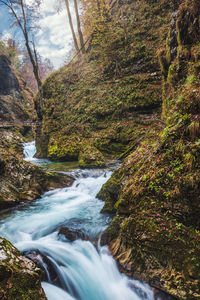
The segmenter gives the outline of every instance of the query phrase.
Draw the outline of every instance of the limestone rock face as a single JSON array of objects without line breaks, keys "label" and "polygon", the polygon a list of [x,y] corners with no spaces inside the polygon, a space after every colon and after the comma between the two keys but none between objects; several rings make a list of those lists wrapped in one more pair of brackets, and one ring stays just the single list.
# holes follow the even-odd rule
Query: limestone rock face
[{"label": "limestone rock face", "polygon": [[41,270],[36,267],[35,263],[28,259],[20,255],[19,251],[9,242],[5,238],[0,238],[0,299],[5,300],[15,299],[16,300],[24,299],[31,300],[45,300],[47,299],[41,286],[40,279],[41,281]]},{"label": "limestone rock face", "polygon": [[25,122],[30,121],[30,116],[25,109],[23,105],[22,89],[21,89],[18,78],[16,76],[9,60],[5,55],[0,55],[0,118],[1,126],[13,123],[21,123]]},{"label": "limestone rock face", "polygon": [[2,55],[0,55],[0,95],[5,95],[18,94],[20,93],[20,89],[18,81],[16,77],[11,68],[11,66],[10,62],[6,56]]},{"label": "limestone rock face", "polygon": [[[21,126],[28,122],[31,123],[31,120],[34,119],[34,114],[35,116],[33,105],[33,93],[29,87],[27,86],[26,82],[22,80],[15,70],[8,57],[0,54],[0,117],[1,127],[8,125],[13,125],[14,123]],[[31,130],[31,126],[29,124],[30,128]]]},{"label": "limestone rock face", "polygon": [[[147,281],[152,285],[169,293],[179,299],[200,299],[200,274],[199,270],[200,262],[200,233],[199,229],[200,199],[199,183],[200,179],[200,108],[199,104],[200,84],[200,47],[199,43],[200,35],[200,0],[186,1],[182,0],[174,6],[175,10],[171,17],[169,30],[164,47],[160,51],[159,58],[163,76],[163,96],[162,117],[167,126],[161,130],[159,136],[146,136],[134,152],[125,159],[120,169],[116,171],[98,194],[106,202],[103,210],[117,213],[101,238],[102,244],[108,244],[112,253],[118,262],[122,270],[135,277]],[[112,192],[118,189],[118,195]]]},{"label": "limestone rock face", "polygon": [[25,110],[22,104],[15,98],[14,100],[13,96],[9,96],[0,96],[0,119],[1,125],[7,124],[5,125],[11,125],[15,123],[18,124],[22,124],[26,122],[30,121],[30,117],[28,113]]},{"label": "limestone rock face", "polygon": [[[165,35],[168,15],[171,10],[171,1],[151,1],[147,0],[141,1],[117,1],[107,1],[112,8],[112,17],[107,26],[112,30],[106,34],[94,36],[91,42],[91,51],[88,50],[88,59],[77,67],[77,62],[64,67],[50,75],[43,84],[43,92],[44,102],[42,106],[43,119],[37,132],[36,144],[38,157],[48,157],[56,161],[67,160],[78,160],[81,167],[100,166],[104,164],[101,157],[91,154],[90,156],[83,146],[88,145],[100,151],[106,159],[116,158],[134,145],[139,136],[151,128],[151,121],[159,111],[162,96],[161,85],[161,76],[156,51]],[[126,20],[124,25],[114,26],[122,21],[122,11]],[[38,96],[34,102],[39,103]],[[123,29],[126,22],[126,30]],[[150,122],[146,121],[148,116]]]}]

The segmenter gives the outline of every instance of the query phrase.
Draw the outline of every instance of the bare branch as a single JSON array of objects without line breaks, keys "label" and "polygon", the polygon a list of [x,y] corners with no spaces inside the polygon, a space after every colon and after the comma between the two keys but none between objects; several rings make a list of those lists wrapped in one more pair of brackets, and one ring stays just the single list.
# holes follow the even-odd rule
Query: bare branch
[{"label": "bare branch", "polygon": [[[17,22],[14,22],[18,25],[24,37],[25,41],[26,48],[33,68],[33,71],[38,87],[40,102],[36,104],[36,109],[38,117],[41,121],[42,117],[41,112],[41,106],[43,101],[42,92],[42,83],[39,75],[38,64],[37,54],[34,39],[32,41],[33,49],[32,51],[31,45],[29,40],[30,26],[34,19],[34,16],[35,8],[26,5],[23,0],[11,0],[7,1],[3,0],[0,0],[0,4],[5,6],[8,7],[11,13]],[[41,0],[37,0],[35,1],[38,7],[41,2]]]}]

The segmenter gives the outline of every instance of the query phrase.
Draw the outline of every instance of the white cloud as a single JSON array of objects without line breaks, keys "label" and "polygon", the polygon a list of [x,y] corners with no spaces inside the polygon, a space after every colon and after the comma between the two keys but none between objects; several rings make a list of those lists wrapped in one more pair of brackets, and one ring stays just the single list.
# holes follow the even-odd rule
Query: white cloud
[{"label": "white cloud", "polygon": [[[61,10],[58,14],[56,7],[61,0],[43,0],[40,9],[41,16],[39,22],[39,27],[38,31],[36,35],[36,44],[39,54],[45,58],[49,58],[52,62],[56,68],[60,67],[63,62],[73,47],[73,43],[72,36],[69,24],[68,19],[66,8],[63,0],[61,4]],[[24,44],[24,40],[19,30],[15,31],[7,26],[6,25],[5,29],[2,33],[3,40],[6,40],[13,37]],[[70,6],[73,22],[76,31],[76,25],[75,14],[74,10],[73,1],[70,1]],[[33,5],[35,4],[35,0],[26,0],[26,3]],[[8,14],[7,17],[8,20]]]},{"label": "white cloud", "polygon": [[[57,68],[61,65],[72,48],[73,43],[72,38],[71,31],[69,25],[66,9],[64,5],[62,5],[62,10],[58,14],[56,10],[56,4],[59,2],[55,0],[44,0],[41,9],[41,13],[42,17],[39,22],[40,28],[37,34],[37,45],[38,51],[43,57],[48,58],[52,61],[55,67]],[[76,23],[74,9],[71,2],[70,6],[72,15],[73,22],[76,30]]]}]

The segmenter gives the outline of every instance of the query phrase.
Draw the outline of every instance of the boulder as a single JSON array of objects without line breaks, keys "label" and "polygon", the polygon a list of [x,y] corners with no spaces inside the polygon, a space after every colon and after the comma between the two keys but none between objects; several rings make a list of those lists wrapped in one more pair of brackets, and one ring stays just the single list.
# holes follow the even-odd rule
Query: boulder
[{"label": "boulder", "polygon": [[105,160],[103,155],[98,149],[93,146],[88,145],[84,145],[81,150],[79,154],[79,166],[84,168],[91,167],[104,167],[105,165]]},{"label": "boulder", "polygon": [[27,258],[22,256],[18,250],[9,242],[5,238],[0,238],[0,299],[5,300],[15,299],[16,300],[24,299],[29,300],[45,300],[47,299],[41,286],[41,270],[36,267],[35,263]]},{"label": "boulder", "polygon": [[61,234],[65,236],[68,240],[72,242],[78,239],[87,240],[89,240],[89,237],[80,229],[71,228],[65,227],[61,227],[59,231],[59,234]]},{"label": "boulder", "polygon": [[62,287],[62,282],[61,282],[57,273],[57,270],[52,260],[51,260],[43,254],[37,249],[36,250],[26,251],[24,254],[25,256],[34,262],[37,266],[39,268],[42,270],[42,281],[50,282],[51,283],[57,286]]}]

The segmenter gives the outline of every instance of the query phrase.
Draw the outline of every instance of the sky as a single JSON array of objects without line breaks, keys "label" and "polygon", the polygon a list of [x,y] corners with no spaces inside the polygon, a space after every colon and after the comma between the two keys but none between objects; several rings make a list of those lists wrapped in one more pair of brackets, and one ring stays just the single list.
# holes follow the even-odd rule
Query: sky
[{"label": "sky", "polygon": [[[66,10],[65,6],[63,4],[63,8],[58,14],[56,7],[58,0],[43,0],[40,11],[41,12],[41,16],[39,24],[39,28],[36,34],[36,42],[37,50],[43,58],[49,58],[53,64],[56,69],[63,65],[69,55],[69,53],[73,46],[73,43]],[[4,7],[0,6],[0,33],[2,34],[1,38],[5,39],[10,37],[22,42],[22,38],[19,32],[16,28],[11,28],[12,21],[9,15],[8,9]],[[75,15],[72,3],[70,3],[73,22],[76,29]],[[34,1],[32,0],[26,0],[29,1]]]}]

